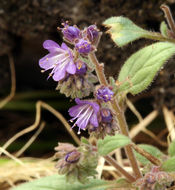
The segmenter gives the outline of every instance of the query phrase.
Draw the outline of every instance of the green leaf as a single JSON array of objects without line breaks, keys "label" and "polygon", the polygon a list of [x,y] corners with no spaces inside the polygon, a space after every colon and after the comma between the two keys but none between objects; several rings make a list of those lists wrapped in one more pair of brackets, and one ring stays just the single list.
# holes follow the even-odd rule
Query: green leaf
[{"label": "green leaf", "polygon": [[175,157],[171,157],[171,158],[164,162],[163,163],[161,168],[165,171],[170,172],[175,172]]},{"label": "green leaf", "polygon": [[160,29],[162,36],[167,37],[168,37],[168,27],[166,23],[165,22],[164,20],[162,23],[161,21]]},{"label": "green leaf", "polygon": [[129,92],[134,95],[139,93],[147,88],[153,80],[158,71],[162,68],[165,62],[174,54],[175,54],[175,44],[167,42],[159,42],[154,44],[153,44],[142,49],[137,52],[130,57],[129,58],[125,63],[121,69],[120,73],[119,74],[118,80],[121,84],[118,91],[121,92],[129,93]]},{"label": "green leaf", "polygon": [[143,29],[134,24],[132,21],[127,18],[121,16],[119,17],[112,17],[104,21],[106,22],[102,23],[107,27],[109,28],[108,32],[111,36],[112,40],[120,47],[121,47],[131,42],[140,38],[148,36],[150,33],[150,32]]},{"label": "green leaf", "polygon": [[[164,155],[159,149],[151,145],[143,144],[142,144],[138,145],[138,146],[146,151],[155,157],[161,160]],[[143,164],[144,165],[145,165],[152,163],[148,160],[146,158],[135,151],[134,150],[137,160]]]},{"label": "green leaf", "polygon": [[108,154],[114,150],[121,147],[128,145],[131,141],[129,138],[123,135],[119,134],[115,134],[115,136],[111,136],[107,135],[102,141],[102,139],[98,140],[97,147],[98,145],[98,150],[99,154],[103,156]]},{"label": "green leaf", "polygon": [[129,185],[130,184],[114,181],[110,181],[112,182],[107,181],[94,179],[90,180],[90,183],[83,184],[78,182],[76,182],[72,184],[66,182],[66,178],[65,176],[53,175],[54,176],[45,177],[35,180],[31,182],[20,185],[17,187],[11,189],[14,190],[83,190],[106,190],[114,187],[119,188]]},{"label": "green leaf", "polygon": [[175,139],[169,146],[168,150],[168,154],[172,157],[175,156]]}]

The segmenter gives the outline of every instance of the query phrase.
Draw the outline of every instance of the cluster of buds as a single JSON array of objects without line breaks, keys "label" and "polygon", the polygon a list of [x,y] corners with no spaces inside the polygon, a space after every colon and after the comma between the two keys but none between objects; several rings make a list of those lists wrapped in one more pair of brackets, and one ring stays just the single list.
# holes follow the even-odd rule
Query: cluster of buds
[{"label": "cluster of buds", "polygon": [[[57,169],[59,174],[65,174],[67,178],[67,181],[71,182],[75,182],[73,181],[77,180],[83,183],[88,180],[88,178],[89,176],[94,177],[96,173],[95,168],[96,170],[97,164],[97,152],[93,147],[88,144],[81,143],[80,147],[78,148],[74,147],[72,144],[66,143],[59,143],[57,147],[54,149],[57,151],[55,155],[55,158],[58,159],[56,166]],[[89,161],[87,158],[87,157],[91,159]]]},{"label": "cluster of buds", "polygon": [[[96,49],[96,45],[99,36],[99,32],[95,24],[88,27],[81,31],[77,26],[70,26],[66,23],[63,23],[63,28],[59,28],[62,32],[64,40],[74,46],[73,50],[64,43],[60,46],[55,42],[51,40],[47,40],[43,43],[43,47],[49,51],[49,54],[48,54],[39,60],[39,64],[43,72],[51,69],[51,71],[48,78],[52,77],[54,81],[58,82],[57,90],[58,89],[67,96],[71,96],[72,99],[77,97],[81,98],[87,96],[94,91],[94,85],[97,81],[96,76],[92,74],[93,69],[89,66],[88,61],[82,61],[87,58],[88,54]],[[94,79],[93,81],[90,79]]]},{"label": "cluster of buds", "polygon": [[157,166],[153,166],[151,169],[151,171],[145,174],[143,178],[138,179],[135,184],[138,187],[140,187],[140,190],[164,190],[171,185],[171,184],[173,180],[171,176],[166,172],[162,171],[159,170],[161,169]]}]

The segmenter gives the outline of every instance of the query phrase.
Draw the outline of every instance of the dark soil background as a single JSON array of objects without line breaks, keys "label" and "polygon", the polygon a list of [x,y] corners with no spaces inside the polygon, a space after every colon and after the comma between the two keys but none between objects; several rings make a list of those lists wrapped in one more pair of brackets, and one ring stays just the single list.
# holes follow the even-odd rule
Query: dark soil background
[{"label": "dark soil background", "polygon": [[[47,53],[42,47],[43,40],[51,39],[61,43],[62,39],[61,35],[56,28],[61,25],[61,22],[67,20],[81,28],[95,23],[104,32],[107,30],[102,26],[104,20],[112,16],[118,16],[122,15],[127,17],[143,28],[155,31],[159,31],[160,22],[164,20],[163,12],[160,9],[160,5],[164,3],[170,6],[173,14],[175,9],[175,0],[169,0],[165,1],[161,0],[136,0],[132,1],[126,0],[36,0],[0,0],[0,7],[0,74],[1,78],[0,85],[0,97],[3,98],[9,93],[11,83],[8,59],[7,53],[12,52],[15,62],[17,86],[17,90],[16,95],[13,101],[5,106],[0,112],[0,143],[4,142],[17,132],[33,123],[35,116],[35,104],[38,100],[42,100],[48,103],[61,112],[68,120],[67,110],[73,102],[69,105],[69,100],[55,91],[56,83],[50,79],[47,81],[47,74],[42,74],[38,65],[38,60]],[[175,70],[174,59],[171,59],[165,68],[155,80],[152,87],[139,95],[134,97],[130,97],[133,101],[137,101],[136,106],[144,117],[154,108],[161,110],[162,105],[166,105],[171,109],[175,109]],[[121,66],[128,57],[138,49],[154,42],[147,40],[139,40],[121,49],[116,47],[108,35],[104,33],[97,53],[99,60],[105,63],[105,71],[107,76],[113,75],[116,78]],[[46,127],[38,138],[36,142],[26,153],[26,155],[44,155],[51,151],[58,141],[72,141],[62,125],[53,115],[46,111],[42,111],[42,120],[46,121]],[[32,134],[23,137],[16,143],[11,146],[9,150],[14,151],[21,146]],[[127,111],[128,120],[131,124],[137,122],[131,113]],[[157,125],[163,125],[160,117]]]}]

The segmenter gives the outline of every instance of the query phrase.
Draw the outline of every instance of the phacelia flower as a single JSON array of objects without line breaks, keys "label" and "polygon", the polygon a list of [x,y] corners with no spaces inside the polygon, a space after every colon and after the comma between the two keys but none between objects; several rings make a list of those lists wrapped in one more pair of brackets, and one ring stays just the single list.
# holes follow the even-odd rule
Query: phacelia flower
[{"label": "phacelia flower", "polygon": [[90,25],[86,30],[87,34],[87,38],[88,38],[90,42],[95,42],[99,34],[99,32],[96,26],[97,25]]},{"label": "phacelia flower", "polygon": [[109,87],[101,86],[103,87],[100,87],[97,91],[96,95],[97,99],[102,101],[107,102],[111,100],[114,94],[112,90],[109,89]]},{"label": "phacelia flower", "polygon": [[69,26],[68,24],[64,24],[64,28],[62,28],[62,31],[64,38],[71,42],[75,42],[73,41],[78,38],[80,34],[80,31],[77,27],[73,26]]},{"label": "phacelia flower", "polygon": [[86,73],[87,69],[86,63],[80,60],[79,60],[75,63],[76,65],[76,74],[80,75],[84,75]]},{"label": "phacelia flower", "polygon": [[73,128],[76,124],[79,128],[78,133],[80,133],[80,129],[81,129],[85,130],[88,125],[89,124],[90,124],[94,127],[97,128],[99,124],[98,121],[98,113],[100,108],[98,104],[96,102],[89,100],[81,100],[78,98],[75,99],[75,100],[78,105],[74,106],[73,107],[69,109],[69,115],[74,118],[71,119],[71,121],[72,121],[76,119],[78,119],[77,120],[73,126]]},{"label": "phacelia flower", "polygon": [[76,50],[80,53],[83,54],[88,54],[91,50],[91,43],[86,40],[82,39],[80,39],[75,45]]},{"label": "phacelia flower", "polygon": [[59,81],[63,79],[66,75],[66,73],[73,74],[75,74],[76,70],[76,67],[73,60],[73,56],[72,52],[65,43],[62,43],[61,47],[55,42],[51,40],[47,40],[43,43],[43,47],[49,51],[49,54],[48,54],[39,60],[39,63],[40,67],[46,71],[50,69],[52,69],[52,70],[49,76],[53,76],[52,77],[55,81]]}]

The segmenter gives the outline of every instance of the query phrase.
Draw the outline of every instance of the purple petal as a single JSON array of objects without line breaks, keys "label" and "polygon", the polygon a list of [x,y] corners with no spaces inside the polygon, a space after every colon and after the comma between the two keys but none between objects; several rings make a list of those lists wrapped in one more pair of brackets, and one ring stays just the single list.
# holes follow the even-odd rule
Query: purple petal
[{"label": "purple petal", "polygon": [[62,64],[58,64],[53,72],[54,74],[52,78],[56,81],[62,80],[65,76],[66,74],[66,69],[63,65],[62,67]]},{"label": "purple petal", "polygon": [[54,67],[55,67],[56,64],[59,64],[57,63],[61,61],[60,60],[64,59],[65,55],[63,54],[59,54],[56,52],[52,53],[54,52],[50,53],[45,56],[39,60],[39,63],[40,67],[46,70],[50,69]]},{"label": "purple petal", "polygon": [[66,71],[71,74],[75,74],[76,70],[76,67],[73,61],[69,61],[71,62],[67,65]]},{"label": "purple petal", "polygon": [[88,124],[93,112],[93,110],[91,109],[87,109],[84,113],[80,115],[81,116],[77,119],[76,123],[79,128],[84,129],[85,129]]},{"label": "purple petal", "polygon": [[49,51],[50,52],[54,52],[60,49],[60,46],[55,42],[51,40],[46,40],[45,42],[44,40],[43,47]]},{"label": "purple petal", "polygon": [[92,106],[95,113],[97,114],[98,113],[100,108],[99,104],[98,104],[94,102],[88,102],[90,103],[88,104]]},{"label": "purple petal", "polygon": [[70,116],[73,117],[77,116],[80,111],[80,110],[82,106],[80,105],[76,105],[72,107],[68,110]]},{"label": "purple petal", "polygon": [[94,127],[98,127],[99,124],[98,123],[97,114],[95,113],[93,113],[90,119],[91,126],[92,124]]},{"label": "purple petal", "polygon": [[65,50],[68,50],[69,49],[67,45],[64,43],[62,43],[61,48]]},{"label": "purple petal", "polygon": [[75,98],[75,102],[78,104],[85,104],[84,101],[85,100],[80,100],[79,98]]}]

